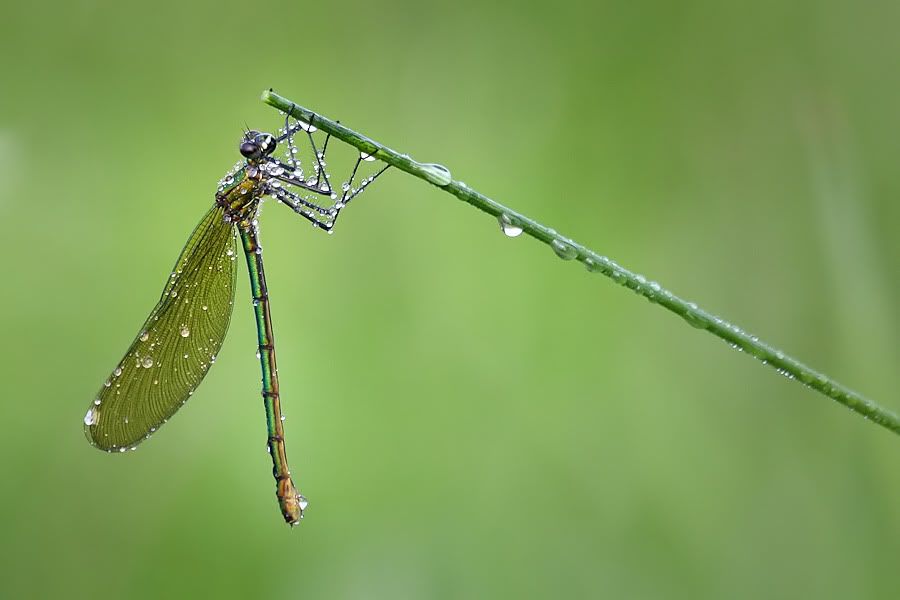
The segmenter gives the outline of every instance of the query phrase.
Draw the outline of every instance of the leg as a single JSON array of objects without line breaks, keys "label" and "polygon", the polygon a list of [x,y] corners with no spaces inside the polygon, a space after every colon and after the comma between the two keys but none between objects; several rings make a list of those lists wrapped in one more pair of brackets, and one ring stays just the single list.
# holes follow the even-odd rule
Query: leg
[{"label": "leg", "polygon": [[360,164],[364,159],[360,156],[357,160],[348,181],[342,184],[343,193],[339,201],[335,202],[333,209],[332,226],[337,219],[342,209],[354,198],[363,192],[369,184],[388,169],[390,165],[386,165],[373,175],[367,178],[362,179],[359,188],[353,188],[352,185]]},{"label": "leg", "polygon": [[[294,142],[294,135],[302,129],[306,132],[312,150],[315,163],[313,167],[315,174],[314,184],[308,181],[301,186],[309,189],[313,185],[317,190],[330,194],[331,190],[325,170],[325,160],[330,134],[327,134],[321,152],[317,147],[312,134],[318,129],[314,126],[315,114],[311,116],[309,124],[296,119],[294,125],[290,125],[290,115],[294,107],[293,104],[291,110],[285,114],[285,120],[284,133],[275,139],[277,143],[287,139],[288,150],[287,165],[283,165],[291,171],[300,173],[302,178],[302,169],[296,156],[299,151]],[[328,189],[323,189],[323,184]]]},{"label": "leg", "polygon": [[333,191],[330,187],[330,182],[326,185],[319,184],[317,179],[311,178],[304,180],[303,173],[298,161],[293,165],[269,158],[265,165],[264,170],[268,172],[268,175],[282,182],[322,195],[332,195]]},{"label": "leg", "polygon": [[[286,112],[284,133],[277,140],[287,140],[290,157],[287,164],[270,158],[267,170],[271,178],[278,181],[271,181],[266,193],[286,204],[312,224],[331,233],[342,209],[354,198],[361,193],[378,177],[388,169],[388,164],[374,174],[361,180],[355,189],[353,185],[362,162],[368,162],[376,159],[362,153],[358,155],[348,180],[341,185],[341,195],[339,199],[332,190],[325,167],[325,155],[331,135],[326,137],[321,153],[317,148],[311,133],[317,130],[314,124],[315,114],[311,115],[309,124],[297,119],[292,126],[289,119],[291,111]],[[293,142],[293,135],[301,129],[305,130],[316,158],[314,169],[316,176],[304,180],[302,171],[298,161],[294,158],[297,152]],[[329,195],[335,202],[331,208],[325,208],[281,186],[281,182],[321,195]]]},{"label": "leg", "polygon": [[305,199],[283,188],[272,188],[268,193],[281,202],[287,205],[298,214],[310,221],[315,226],[330,231],[333,224],[333,216],[336,215],[335,208],[327,209]]},{"label": "leg", "polygon": [[336,201],[331,208],[325,208],[281,187],[270,187],[266,193],[273,196],[280,201],[292,208],[295,212],[311,222],[315,226],[325,230],[331,233],[342,210],[351,200],[363,192],[374,180],[388,169],[389,165],[385,166],[375,174],[362,180],[359,188],[353,188],[351,184],[362,159],[358,159],[357,163],[351,175],[351,179],[341,186],[344,190],[340,199]]}]

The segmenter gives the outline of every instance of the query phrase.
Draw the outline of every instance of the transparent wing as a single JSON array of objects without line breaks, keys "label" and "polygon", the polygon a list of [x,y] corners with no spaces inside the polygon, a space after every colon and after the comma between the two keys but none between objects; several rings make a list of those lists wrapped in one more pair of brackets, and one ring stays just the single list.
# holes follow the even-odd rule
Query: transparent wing
[{"label": "transparent wing", "polygon": [[153,433],[185,403],[206,374],[220,349],[230,322],[235,282],[235,239],[232,224],[224,222],[222,209],[215,205],[197,225],[177,261],[160,299],[122,359],[100,390],[85,416],[85,435],[94,446],[107,451],[124,451],[135,446]]}]

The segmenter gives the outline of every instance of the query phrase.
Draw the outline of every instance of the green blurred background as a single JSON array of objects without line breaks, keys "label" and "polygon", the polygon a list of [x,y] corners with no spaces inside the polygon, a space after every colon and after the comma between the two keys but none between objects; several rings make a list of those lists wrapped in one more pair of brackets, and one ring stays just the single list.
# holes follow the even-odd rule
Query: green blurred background
[{"label": "green blurred background", "polygon": [[900,440],[656,307],[527,238],[506,239],[493,220],[414,178],[392,171],[347,212],[334,236],[322,236],[282,207],[269,205],[262,218],[292,467],[311,503],[306,520],[293,532],[280,521],[267,453],[252,316],[243,265],[231,333],[210,376],[177,418],[135,453],[110,457],[88,447],[81,422],[88,404],[154,303],[181,245],[210,204],[217,180],[234,163],[241,127],[277,128],[277,113],[257,100],[264,87],[277,91],[418,159],[446,163],[457,178],[693,299],[890,407],[898,408],[900,224],[899,4],[843,1],[688,2],[382,3],[63,2],[6,4],[0,28],[0,211],[6,260],[0,315],[4,432],[0,519],[0,596],[11,598],[597,598],[900,598]]}]

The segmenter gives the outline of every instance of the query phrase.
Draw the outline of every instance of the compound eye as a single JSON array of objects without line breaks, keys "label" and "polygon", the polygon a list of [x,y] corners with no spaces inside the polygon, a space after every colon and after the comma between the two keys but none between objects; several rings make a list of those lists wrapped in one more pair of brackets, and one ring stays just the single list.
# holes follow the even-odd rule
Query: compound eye
[{"label": "compound eye", "polygon": [[242,155],[246,158],[253,158],[259,155],[259,146],[254,142],[249,141],[245,141],[240,144],[239,150]]},{"label": "compound eye", "polygon": [[255,140],[264,155],[269,155],[273,153],[276,148],[277,144],[274,137],[269,134],[262,134],[257,136]]}]

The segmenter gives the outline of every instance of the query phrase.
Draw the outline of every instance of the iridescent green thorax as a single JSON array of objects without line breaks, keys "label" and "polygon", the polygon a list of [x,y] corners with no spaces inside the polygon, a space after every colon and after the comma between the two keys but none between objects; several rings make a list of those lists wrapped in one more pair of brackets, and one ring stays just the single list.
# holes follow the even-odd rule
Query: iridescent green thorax
[{"label": "iridescent green thorax", "polygon": [[216,204],[224,209],[226,220],[238,225],[243,228],[247,228],[252,220],[261,197],[266,193],[261,171],[253,160],[246,163],[240,163],[220,181],[216,196]]}]

